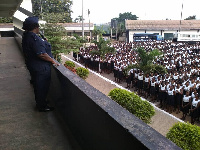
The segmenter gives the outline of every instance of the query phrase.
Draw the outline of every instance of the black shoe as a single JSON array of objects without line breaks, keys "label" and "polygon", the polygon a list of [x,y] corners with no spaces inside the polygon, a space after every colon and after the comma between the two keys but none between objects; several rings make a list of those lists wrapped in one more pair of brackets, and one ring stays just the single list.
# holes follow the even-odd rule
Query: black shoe
[{"label": "black shoe", "polygon": [[39,112],[44,112],[53,111],[54,109],[54,107],[51,107],[47,105],[46,107],[42,108],[38,108]]}]

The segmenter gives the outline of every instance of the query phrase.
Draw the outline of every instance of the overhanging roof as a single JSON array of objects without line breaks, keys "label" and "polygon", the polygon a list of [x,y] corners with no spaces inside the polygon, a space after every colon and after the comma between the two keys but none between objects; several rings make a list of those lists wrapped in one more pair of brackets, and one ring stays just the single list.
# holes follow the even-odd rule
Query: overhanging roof
[{"label": "overhanging roof", "polygon": [[12,17],[14,13],[18,8],[23,0],[0,0],[0,17]]},{"label": "overhanging roof", "polygon": [[200,20],[181,20],[181,23],[180,20],[126,20],[126,29],[129,30],[179,30],[180,27],[183,30],[196,30],[200,29]]},{"label": "overhanging roof", "polygon": [[[63,26],[66,27],[82,27],[82,23],[63,23]],[[94,24],[92,23],[88,24],[90,23],[84,23],[84,25],[83,23],[84,27],[90,27],[88,26],[93,27],[94,27]]]}]

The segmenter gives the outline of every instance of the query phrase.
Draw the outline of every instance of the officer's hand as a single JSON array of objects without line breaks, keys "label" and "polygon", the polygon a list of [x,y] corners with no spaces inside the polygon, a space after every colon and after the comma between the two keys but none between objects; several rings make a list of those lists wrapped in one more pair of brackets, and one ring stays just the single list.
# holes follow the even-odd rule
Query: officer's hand
[{"label": "officer's hand", "polygon": [[55,61],[51,64],[56,67],[60,65],[61,64],[57,63]]}]

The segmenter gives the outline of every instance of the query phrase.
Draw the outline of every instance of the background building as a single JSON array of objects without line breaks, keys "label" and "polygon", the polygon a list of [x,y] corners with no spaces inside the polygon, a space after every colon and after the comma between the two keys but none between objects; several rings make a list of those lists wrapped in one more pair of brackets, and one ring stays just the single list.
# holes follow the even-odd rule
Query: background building
[{"label": "background building", "polygon": [[[66,30],[68,35],[71,36],[74,34],[80,35],[81,37],[82,33],[82,23],[63,23],[63,25]],[[88,39],[92,38],[90,37],[92,33],[92,32],[94,29],[94,24],[92,23],[88,24],[90,23],[84,23],[84,34],[87,38]]]},{"label": "background building", "polygon": [[133,41],[133,34],[136,33],[154,33],[162,36],[166,40],[172,39],[173,38],[173,34],[179,31],[184,32],[191,32],[198,33],[200,29],[200,20],[160,20],[126,20],[125,24],[126,28],[126,38],[127,42],[129,42]]}]

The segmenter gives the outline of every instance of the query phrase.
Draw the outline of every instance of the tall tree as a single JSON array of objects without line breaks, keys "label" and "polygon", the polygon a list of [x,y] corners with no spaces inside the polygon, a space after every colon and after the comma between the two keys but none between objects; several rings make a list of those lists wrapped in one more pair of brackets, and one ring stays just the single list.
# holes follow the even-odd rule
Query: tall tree
[{"label": "tall tree", "polygon": [[194,16],[190,16],[183,20],[196,20],[196,15],[192,15]]},{"label": "tall tree", "polygon": [[45,25],[42,26],[45,36],[51,44],[52,48],[52,53],[55,59],[61,62],[61,53],[68,53],[71,51],[78,51],[82,44],[81,45],[80,41],[75,39],[76,38],[71,38],[67,37],[67,33],[65,29],[62,25],[61,23],[70,22],[72,22],[71,15],[71,9],[72,1],[70,0],[33,0],[33,9],[34,15],[38,16],[44,20],[45,21],[46,21]]},{"label": "tall tree", "polygon": [[45,35],[45,36],[51,44],[52,48],[52,53],[55,59],[61,62],[61,53],[68,53],[72,51],[78,51],[79,49],[82,45],[79,41],[74,38],[67,37],[67,35],[66,31],[62,25],[63,24],[51,23],[46,23],[43,27],[43,28]]},{"label": "tall tree", "polygon": [[118,22],[125,22],[125,20],[136,20],[139,18],[135,15],[131,15],[133,14],[130,12],[126,12],[124,13],[120,13],[118,18],[117,19]]},{"label": "tall tree", "polygon": [[[97,55],[99,56],[101,60],[104,60],[105,59],[105,55],[108,54],[112,54],[116,52],[116,49],[115,48],[110,46],[110,42],[109,40],[105,41],[102,36],[100,36],[99,41],[94,41],[94,42],[97,47],[97,48],[91,51],[90,54],[93,55]],[[99,73],[100,71],[100,59],[99,61]]]},{"label": "tall tree", "polygon": [[118,18],[113,18],[113,20],[116,20],[117,24],[117,28],[116,29],[119,34],[122,35],[122,33],[126,31],[125,26],[125,20],[136,20],[139,18],[135,15],[134,15],[130,12],[126,12],[124,13],[120,13]]},{"label": "tall tree", "polygon": [[84,19],[81,18],[83,17],[79,15],[78,17],[74,19],[74,21],[75,23],[80,22]]},{"label": "tall tree", "polygon": [[94,28],[92,32],[93,35],[97,37],[96,38],[97,40],[93,42],[99,42],[99,38],[102,38],[103,34],[105,33],[103,29],[103,26],[100,27],[100,28],[96,26],[94,26]]},{"label": "tall tree", "polygon": [[63,18],[64,19],[58,21],[61,23],[70,22],[72,22],[71,14],[72,12],[71,7],[73,3],[72,4],[72,0],[61,0],[63,1],[59,0],[33,0],[33,11],[34,15],[39,17],[42,18],[42,14],[52,14],[50,13],[62,14]]}]

